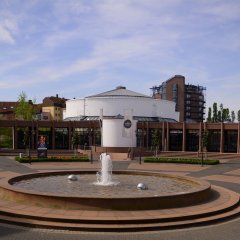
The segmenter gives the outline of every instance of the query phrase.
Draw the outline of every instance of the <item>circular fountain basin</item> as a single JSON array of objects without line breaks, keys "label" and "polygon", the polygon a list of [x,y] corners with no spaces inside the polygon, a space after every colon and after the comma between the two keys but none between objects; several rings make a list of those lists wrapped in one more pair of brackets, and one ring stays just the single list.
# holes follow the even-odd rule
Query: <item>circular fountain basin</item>
[{"label": "circular fountain basin", "polygon": [[[127,171],[113,171],[113,181],[118,184],[110,186],[100,186],[96,185],[96,171],[62,171],[60,172],[47,172],[22,175],[8,179],[7,183],[1,186],[0,193],[6,199],[15,201],[28,203],[34,205],[45,207],[51,207],[63,209],[101,210],[141,210],[173,208],[193,205],[208,201],[212,195],[211,186],[208,182],[188,177],[176,176],[153,172]],[[148,187],[148,190],[142,191],[136,188],[139,182],[145,183]],[[77,175],[78,181],[68,181],[69,174]]]}]

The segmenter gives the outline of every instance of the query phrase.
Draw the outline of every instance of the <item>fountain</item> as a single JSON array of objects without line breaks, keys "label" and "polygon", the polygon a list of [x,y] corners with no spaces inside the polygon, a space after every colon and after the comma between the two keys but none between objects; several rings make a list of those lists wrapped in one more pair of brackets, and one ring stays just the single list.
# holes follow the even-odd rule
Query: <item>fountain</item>
[{"label": "fountain", "polygon": [[[221,212],[233,209],[233,213],[229,214],[235,214],[235,208],[239,202],[239,195],[224,189],[214,186],[203,180],[185,176],[177,176],[155,172],[130,170],[120,171],[112,171],[112,162],[110,156],[105,153],[100,154],[101,172],[83,170],[81,171],[71,171],[41,172],[22,175],[18,175],[2,180],[0,186],[0,199],[27,204],[33,207],[41,207],[45,209],[55,209],[54,212],[62,211],[66,212],[61,222],[66,220],[66,224],[74,223],[73,228],[77,227],[78,221],[81,226],[79,229],[84,229],[83,224],[87,221],[86,229],[89,230],[89,225],[93,224],[91,228],[104,228],[108,230],[121,227],[125,231],[126,227],[144,229],[159,227],[171,224],[181,225],[180,218],[183,221],[190,219],[194,219],[199,222],[204,221],[201,216],[211,216],[214,218],[222,218]],[[76,220],[72,215],[73,211],[80,211]],[[170,209],[177,209],[178,214],[174,217]],[[200,205],[202,213],[194,210]],[[32,219],[38,218],[36,212]],[[91,217],[94,211],[97,217]],[[53,220],[57,227],[58,221]],[[38,217],[43,221],[42,215]],[[86,217],[80,215],[84,213]],[[101,216],[106,216],[103,220]],[[49,220],[51,216],[45,219]],[[169,217],[167,214],[169,210]]]},{"label": "fountain", "polygon": [[[54,206],[58,208],[65,209],[104,210],[136,210],[159,209],[163,209],[171,207],[180,207],[200,203],[208,199],[211,194],[211,187],[208,182],[187,177],[169,175],[156,172],[132,171],[114,171],[114,175],[112,175],[112,162],[110,156],[105,153],[100,155],[101,171],[97,173],[93,171],[71,171],[49,172],[44,172],[22,175],[9,179],[7,188],[10,192],[15,191],[15,196],[19,195],[19,198],[28,200],[33,204],[49,207]],[[3,196],[8,195],[6,188]]]},{"label": "fountain", "polygon": [[108,156],[106,153],[102,153],[100,156],[101,168],[100,172],[97,172],[96,177],[97,175],[97,183],[95,183],[96,185],[105,186],[117,185],[119,183],[117,182],[113,182],[112,179],[112,161],[109,154]]}]

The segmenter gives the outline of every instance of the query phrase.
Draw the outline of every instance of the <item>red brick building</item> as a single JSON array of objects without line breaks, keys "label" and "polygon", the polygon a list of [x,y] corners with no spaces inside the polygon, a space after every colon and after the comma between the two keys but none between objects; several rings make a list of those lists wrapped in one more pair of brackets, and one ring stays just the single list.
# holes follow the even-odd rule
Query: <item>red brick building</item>
[{"label": "red brick building", "polygon": [[176,111],[180,112],[180,122],[201,122],[204,120],[205,108],[205,92],[206,88],[205,87],[187,84],[185,84],[185,77],[180,75],[176,75],[169,79],[158,86],[153,86],[151,89],[153,93],[153,97],[173,101],[176,103]]}]

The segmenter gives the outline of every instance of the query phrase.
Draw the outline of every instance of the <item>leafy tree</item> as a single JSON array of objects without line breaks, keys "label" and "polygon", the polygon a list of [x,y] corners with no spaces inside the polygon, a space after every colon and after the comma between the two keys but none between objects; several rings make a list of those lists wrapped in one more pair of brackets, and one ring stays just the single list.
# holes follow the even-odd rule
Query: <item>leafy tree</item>
[{"label": "leafy tree", "polygon": [[231,111],[231,121],[234,122],[236,117],[235,114],[235,112],[233,111]]},{"label": "leafy tree", "polygon": [[210,106],[208,109],[208,113],[207,122],[211,122],[212,120],[212,109]]},{"label": "leafy tree", "polygon": [[207,148],[209,141],[209,134],[208,130],[204,130],[202,134],[202,144],[203,148]]},{"label": "leafy tree", "polygon": [[74,133],[72,139],[72,144],[74,149],[74,153],[76,157],[76,155],[77,149],[80,143],[80,137],[77,131],[74,131]]},{"label": "leafy tree", "polygon": [[238,120],[239,123],[240,121],[240,110],[238,110],[237,114]]},{"label": "leafy tree", "polygon": [[217,107],[217,103],[213,103],[213,113],[212,122],[217,122],[218,118],[218,112]]},{"label": "leafy tree", "polygon": [[226,108],[226,121],[231,121],[229,108]]},{"label": "leafy tree", "polygon": [[217,118],[217,122],[222,122],[222,115],[221,110],[218,110]]},{"label": "leafy tree", "polygon": [[23,92],[21,92],[18,98],[18,103],[19,103],[15,111],[16,117],[16,118],[24,120],[32,120],[34,115],[36,114],[36,111],[34,107],[35,100],[34,99],[34,104],[32,101],[28,101],[27,99],[27,95]]},{"label": "leafy tree", "polygon": [[218,106],[220,107],[221,117],[220,122],[223,122],[223,104],[222,103]]},{"label": "leafy tree", "polygon": [[157,155],[159,148],[161,144],[161,134],[160,129],[154,129],[152,137],[152,144],[155,148],[155,154],[157,158]]},{"label": "leafy tree", "polygon": [[222,116],[223,122],[227,121],[231,121],[230,114],[229,113],[229,109],[228,108],[224,108],[223,111],[223,115]]},{"label": "leafy tree", "polygon": [[[222,102],[219,106],[220,109],[218,111],[217,103],[215,102],[212,107],[213,108],[209,107],[208,112],[207,122],[227,122],[231,121],[234,122],[236,118],[235,112],[233,111],[231,111],[231,115],[229,108],[224,108]],[[240,121],[240,111],[239,113],[239,123]]]},{"label": "leafy tree", "polygon": [[28,128],[25,128],[24,133],[23,143],[25,147],[26,151],[26,155],[28,156],[29,160],[29,162],[31,157],[30,154],[31,142],[30,137],[30,133]]}]

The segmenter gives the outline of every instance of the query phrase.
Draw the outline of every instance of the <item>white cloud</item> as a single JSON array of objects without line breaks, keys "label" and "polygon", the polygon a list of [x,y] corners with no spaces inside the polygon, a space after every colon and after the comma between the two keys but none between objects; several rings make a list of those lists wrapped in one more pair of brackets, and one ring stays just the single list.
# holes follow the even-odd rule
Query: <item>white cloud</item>
[{"label": "white cloud", "polygon": [[[75,96],[86,95],[85,92],[90,91],[94,94],[101,89],[107,89],[115,83],[119,85],[123,84],[134,90],[148,93],[151,86],[159,84],[177,73],[186,76],[186,82],[201,85],[207,87],[207,96],[214,100],[215,96],[219,99],[227,97],[224,92],[228,88],[227,84],[223,87],[222,82],[213,76],[224,76],[231,85],[235,84],[235,89],[240,89],[236,81],[240,70],[234,68],[239,60],[240,38],[237,22],[239,18],[239,1],[207,0],[196,1],[174,0],[95,0],[87,1],[71,0],[67,1],[63,0],[50,1],[44,0],[32,0],[31,3],[19,1],[9,1],[4,14],[4,7],[0,12],[0,43],[10,44],[6,50],[5,44],[0,44],[1,56],[0,54],[1,89],[29,87],[39,86],[43,83],[56,86],[52,91],[69,81],[74,82],[75,86],[82,85]],[[231,71],[236,75],[235,82],[228,79]],[[239,101],[230,97],[234,103]],[[234,63],[226,63],[232,59]],[[22,7],[18,12],[20,2]],[[63,96],[66,90],[63,86]],[[229,87],[229,92],[235,91]],[[84,94],[79,91],[84,89]],[[78,88],[74,87],[71,92]]]},{"label": "white cloud", "polygon": [[238,0],[232,1],[218,0],[214,0],[216,1],[207,1],[207,3],[204,3],[202,10],[202,12],[210,15],[217,18],[217,20],[222,21],[227,21],[239,19],[240,6],[240,2]]},{"label": "white cloud", "polygon": [[10,29],[8,29],[8,27],[4,24],[0,23],[0,42],[4,43],[13,44],[15,43],[15,40],[12,34]]}]

